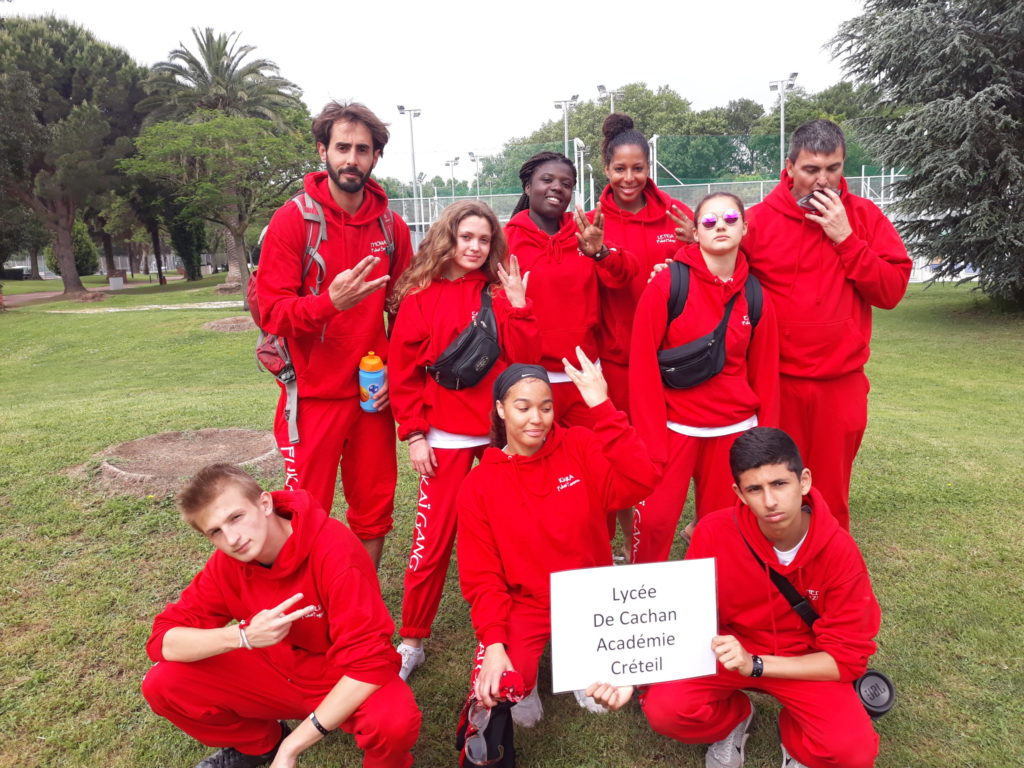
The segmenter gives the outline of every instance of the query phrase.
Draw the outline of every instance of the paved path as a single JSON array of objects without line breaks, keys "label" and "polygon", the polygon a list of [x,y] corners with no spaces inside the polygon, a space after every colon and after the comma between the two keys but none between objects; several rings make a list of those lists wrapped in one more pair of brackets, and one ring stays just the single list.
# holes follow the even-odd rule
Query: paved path
[{"label": "paved path", "polygon": [[[60,280],[53,281],[62,286],[59,290],[18,294],[4,294],[4,300],[7,308],[15,308],[43,300],[59,298],[63,295],[63,286]],[[101,292],[115,294],[123,290],[156,286],[157,282],[146,282],[128,283],[121,289],[113,290],[106,286],[87,288],[89,292]],[[181,275],[166,275],[168,282],[183,280]]]}]

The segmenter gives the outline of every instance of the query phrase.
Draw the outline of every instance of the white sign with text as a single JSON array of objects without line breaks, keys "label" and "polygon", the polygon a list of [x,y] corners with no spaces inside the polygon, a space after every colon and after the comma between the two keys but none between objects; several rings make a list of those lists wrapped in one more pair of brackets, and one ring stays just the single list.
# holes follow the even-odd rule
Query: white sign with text
[{"label": "white sign with text", "polygon": [[710,642],[717,631],[716,583],[714,558],[566,571],[551,573],[551,609],[553,693],[583,689],[596,681],[631,686],[715,674],[717,664]]}]

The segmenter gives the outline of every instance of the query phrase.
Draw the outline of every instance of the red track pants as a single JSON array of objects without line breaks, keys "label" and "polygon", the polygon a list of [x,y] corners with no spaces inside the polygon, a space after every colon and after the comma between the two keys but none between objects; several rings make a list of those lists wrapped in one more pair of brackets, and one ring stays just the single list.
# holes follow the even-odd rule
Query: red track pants
[{"label": "red track pants", "polygon": [[729,450],[740,433],[705,438],[683,435],[667,429],[668,458],[661,481],[652,494],[637,506],[634,514],[633,537],[633,563],[663,562],[668,559],[673,539],[686,499],[691,478],[695,479],[696,512],[698,521],[708,513],[732,505],[736,498],[732,488],[733,482],[729,465]]},{"label": "red track pants", "polygon": [[652,685],[643,699],[643,710],[654,731],[684,743],[713,743],[726,737],[750,712],[749,699],[739,689],[759,690],[776,698],[784,707],[779,716],[779,729],[782,741],[789,753],[810,768],[871,768],[877,755],[879,738],[851,683],[809,681],[744,677],[719,666],[717,675]]},{"label": "red track pants", "polygon": [[607,383],[609,396],[616,408],[623,411],[629,415],[629,384],[628,365],[602,360],[602,373]]},{"label": "red track pants", "polygon": [[[508,641],[506,645],[506,651],[514,669],[522,675],[526,693],[530,693],[537,684],[537,675],[540,659],[550,638],[550,607],[540,608],[534,605],[513,600],[511,606]],[[482,644],[478,644],[475,657],[471,685],[475,682],[476,672],[482,663],[485,648]]]},{"label": "red track pants", "polygon": [[870,385],[863,372],[858,371],[833,379],[817,380],[781,375],[780,380],[781,412],[780,427],[792,437],[800,450],[804,463],[811,471],[813,485],[821,492],[831,511],[842,527],[850,530],[849,491],[853,464],[867,426],[867,397]]},{"label": "red track pants", "polygon": [[432,623],[437,613],[442,595],[457,527],[456,495],[475,460],[480,458],[486,446],[472,448],[448,449],[433,448],[437,464],[434,477],[420,477],[419,499],[413,532],[413,539],[404,579],[404,594],[402,606],[402,625],[399,631],[400,636],[408,638],[429,638]]},{"label": "red track pants", "polygon": [[[260,754],[273,749],[280,737],[279,719],[300,720],[314,710],[332,686],[327,684],[316,690],[305,688],[288,679],[259,652],[240,649],[196,662],[159,662],[150,669],[142,683],[143,694],[154,711],[200,742],[212,747],[232,747],[245,754]],[[413,762],[411,749],[418,736],[421,716],[410,688],[396,674],[393,679],[375,692],[339,727],[354,736],[357,746],[364,751],[363,768],[408,768]]]},{"label": "red track pants", "polygon": [[340,463],[343,490],[348,506],[346,515],[349,528],[363,541],[383,537],[391,530],[397,472],[394,422],[389,408],[379,413],[363,412],[356,397],[340,400],[299,398],[298,424],[301,441],[293,446],[288,441],[287,424],[283,416],[285,399],[283,391],[275,414],[274,431],[285,465],[285,490],[302,488],[310,492],[330,515]]}]

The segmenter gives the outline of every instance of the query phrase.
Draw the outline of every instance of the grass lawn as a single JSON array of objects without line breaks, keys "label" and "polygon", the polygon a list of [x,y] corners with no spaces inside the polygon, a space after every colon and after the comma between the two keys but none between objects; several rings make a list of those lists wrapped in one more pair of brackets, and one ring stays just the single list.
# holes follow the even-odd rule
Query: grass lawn
[{"label": "grass lawn", "polygon": [[[192,766],[207,751],[149,711],[137,688],[149,664],[142,649],[154,614],[177,595],[208,555],[208,544],[179,521],[170,498],[105,497],[66,468],[83,464],[95,470],[94,454],[109,445],[159,432],[207,427],[269,428],[277,387],[252,361],[253,333],[223,334],[201,330],[203,322],[242,313],[239,308],[56,315],[53,311],[221,301],[210,277],[200,283],[138,289],[95,303],[48,302],[0,314],[4,427],[0,434],[0,501],[4,523],[0,533],[0,766]],[[875,664],[897,681],[898,707],[880,722],[881,766],[1024,766],[1019,724],[1024,714],[1024,672],[1018,647],[1024,602],[1024,495],[1019,484],[1024,448],[1024,316],[997,313],[980,295],[965,288],[913,286],[897,311],[876,313],[870,427],[855,472],[852,496],[854,531],[867,558],[884,615]],[[523,766],[703,766],[703,748],[677,745],[651,733],[635,704],[614,715],[593,716],[577,708],[571,696],[550,697],[547,660],[540,670],[546,717],[517,739]],[[452,765],[455,718],[465,692],[474,640],[453,569],[425,666],[411,680],[425,719],[416,754],[418,766]],[[415,501],[415,478],[405,466],[397,493],[396,531],[389,540],[380,574],[386,601],[396,617]],[[773,705],[763,698],[748,747],[748,766],[777,766],[779,759]],[[359,765],[358,754],[348,736],[332,736],[299,759],[308,768]]]}]

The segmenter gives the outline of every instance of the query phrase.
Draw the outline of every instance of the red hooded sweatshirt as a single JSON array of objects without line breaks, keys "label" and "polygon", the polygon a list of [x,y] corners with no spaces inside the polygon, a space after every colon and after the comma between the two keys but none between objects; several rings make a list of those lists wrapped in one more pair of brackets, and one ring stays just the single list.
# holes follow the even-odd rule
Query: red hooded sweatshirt
[{"label": "red hooded sweatshirt", "polygon": [[621,251],[612,253],[598,263],[579,252],[575,234],[577,229],[573,214],[564,214],[560,230],[553,237],[546,234],[531,220],[528,209],[513,216],[505,229],[510,254],[516,255],[524,275],[529,272],[528,295],[532,298],[539,328],[542,354],[540,365],[551,371],[563,371],[562,357],[575,361],[575,348],[578,344],[592,361],[599,357],[598,333],[600,320],[598,283],[617,288],[625,287],[636,273],[636,261],[628,254]]},{"label": "red hooded sweatshirt", "polygon": [[312,295],[318,270],[314,264],[302,282],[302,270],[308,227],[296,205],[289,201],[275,212],[263,243],[259,266],[258,296],[262,329],[287,339],[297,374],[299,397],[340,399],[358,397],[358,367],[360,358],[372,350],[387,360],[388,343],[384,322],[384,305],[387,292],[411,261],[412,252],[408,227],[398,215],[394,216],[395,255],[388,288],[376,291],[348,310],[339,311],[332,305],[327,288],[338,273],[353,267],[369,254],[381,259],[367,279],[379,278],[390,271],[384,236],[378,220],[389,204],[382,188],[374,180],[367,180],[363,204],[353,217],[344,212],[332,199],[326,170],[305,175],[304,190],[322,205],[327,224],[327,240],[319,246],[326,268],[319,295]]},{"label": "red hooded sweatshirt", "polygon": [[[760,531],[754,514],[739,499],[733,508],[719,510],[702,519],[695,531],[685,559],[714,557],[716,562],[719,633],[735,635],[749,653],[788,656],[796,656],[821,651],[829,653],[837,663],[842,681],[853,681],[864,673],[868,659],[877,649],[873,640],[880,627],[880,612],[863,558],[849,532],[841,529],[820,494],[813,488],[803,502],[811,507],[809,531],[791,565],[781,566],[771,544]],[[768,576],[768,566],[786,577],[798,592],[808,597],[811,605],[820,617],[811,629],[796,612]],[[759,565],[743,540],[751,545],[766,566]]]},{"label": "red hooded sweatshirt", "polygon": [[171,603],[155,618],[146,649],[151,660],[162,661],[163,634],[175,627],[220,628],[232,621],[248,620],[261,610],[273,607],[300,591],[305,596],[298,606],[317,605],[316,612],[294,622],[283,641],[257,650],[286,677],[307,690],[328,692],[342,676],[380,686],[396,676],[401,661],[390,643],[394,627],[380,593],[376,572],[361,542],[339,521],[329,517],[305,490],[273,492],[274,513],[291,520],[292,532],[271,567],[239,561],[217,550],[175,603]]},{"label": "red hooded sweatshirt", "polygon": [[481,271],[476,270],[456,280],[436,279],[424,289],[407,294],[402,300],[392,338],[388,366],[392,412],[398,423],[398,436],[403,440],[416,431],[426,433],[431,426],[460,435],[484,436],[489,433],[493,382],[510,362],[536,363],[539,351],[539,340],[530,300],[524,308],[513,308],[502,290],[498,291],[492,299],[503,356],[476,386],[456,391],[444,388],[426,373],[425,366],[433,364],[449,345],[474,319],[481,306],[481,291],[488,277]]},{"label": "red hooded sweatshirt", "polygon": [[[675,237],[676,223],[666,215],[673,206],[678,206],[684,216],[692,219],[693,213],[689,207],[667,195],[648,178],[644,191],[645,207],[635,213],[622,210],[615,202],[612,187],[606,186],[600,199],[606,237],[633,256],[638,265],[637,271],[627,288],[613,289],[601,284],[600,289],[601,311],[601,359],[627,365],[629,358],[629,348],[636,303],[647,284],[652,267],[671,258],[682,245]],[[594,214],[592,210],[587,215],[592,222]]]},{"label": "red hooded sweatshirt", "polygon": [[[698,245],[689,244],[677,252],[676,258],[690,267],[689,293],[681,314],[667,328],[671,270],[663,270],[648,284],[640,298],[634,321],[630,360],[630,411],[632,419],[654,460],[661,463],[667,460],[668,444],[666,430],[667,421],[694,427],[723,427],[739,423],[756,414],[760,426],[777,426],[779,416],[778,339],[775,315],[770,297],[764,293],[761,319],[752,332],[744,286],[749,272],[743,252],[738,252],[732,280],[723,281],[709,271]],[[738,293],[726,331],[725,360],[723,371],[703,383],[688,389],[673,389],[663,386],[656,352],[687,343],[713,331],[723,317],[726,303]]]},{"label": "red hooded sweatshirt", "polygon": [[841,196],[853,233],[838,245],[833,244],[819,224],[804,217],[807,212],[797,206],[791,193],[793,181],[784,171],[780,182],[763,201],[748,212],[748,231],[741,243],[752,269],[774,301],[780,332],[781,374],[810,378],[833,378],[861,370],[869,356],[872,325],[871,306],[890,309],[896,306],[905,293],[913,264],[895,228],[873,202],[850,193],[845,177],[840,183]]},{"label": "red hooded sweatshirt", "polygon": [[554,424],[544,444],[533,456],[509,455],[497,448],[489,448],[464,481],[456,503],[459,514],[458,563],[462,591],[471,608],[471,616],[478,640],[485,645],[508,641],[512,601],[522,601],[547,611],[550,605],[550,574],[557,571],[612,565],[607,525],[607,511],[626,508],[646,497],[658,481],[658,473],[626,417],[607,400],[593,409],[596,420],[594,431],[583,427],[562,428]]}]

